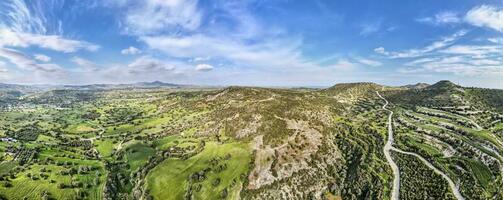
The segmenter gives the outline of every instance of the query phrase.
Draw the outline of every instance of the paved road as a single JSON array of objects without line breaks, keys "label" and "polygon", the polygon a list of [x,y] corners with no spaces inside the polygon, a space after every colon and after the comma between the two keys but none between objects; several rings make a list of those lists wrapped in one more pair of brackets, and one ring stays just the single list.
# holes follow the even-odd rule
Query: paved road
[{"label": "paved road", "polygon": [[391,194],[391,200],[399,200],[400,175],[400,173],[399,169],[397,165],[393,160],[391,156],[390,151],[393,147],[392,145],[393,143],[393,138],[392,121],[393,111],[390,110],[386,108],[389,102],[376,91],[377,95],[383,100],[385,101],[385,103],[382,108],[383,109],[390,112],[389,116],[388,117],[388,138],[383,150],[387,161],[391,167],[393,172],[394,176],[393,184]]},{"label": "paved road", "polygon": [[381,108],[390,112],[388,119],[388,138],[386,143],[384,147],[384,153],[386,158],[388,162],[392,168],[394,175],[393,187],[392,189],[391,200],[398,200],[399,198],[400,174],[399,169],[396,163],[392,159],[390,155],[390,150],[392,150],[400,153],[414,156],[421,160],[421,161],[436,173],[442,176],[448,183],[455,197],[459,200],[464,200],[464,197],[460,194],[458,186],[444,173],[440,170],[435,167],[429,162],[421,156],[415,153],[403,151],[392,146],[393,142],[393,138],[392,119],[393,112],[386,108],[389,102],[376,91],[378,96],[385,101],[385,105]]},{"label": "paved road", "polygon": [[399,149],[392,147],[392,150],[396,151],[400,153],[414,156],[421,160],[421,161],[436,173],[442,176],[448,183],[455,197],[459,200],[464,200],[464,197],[460,194],[458,186],[444,173],[431,164],[431,163],[421,156],[415,153],[403,151]]}]

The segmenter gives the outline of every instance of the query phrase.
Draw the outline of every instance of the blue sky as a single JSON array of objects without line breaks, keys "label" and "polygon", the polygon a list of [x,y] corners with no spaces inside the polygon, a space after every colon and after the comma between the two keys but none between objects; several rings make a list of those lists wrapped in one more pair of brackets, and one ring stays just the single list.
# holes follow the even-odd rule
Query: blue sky
[{"label": "blue sky", "polygon": [[157,80],[174,83],[216,85],[299,86],[327,86],[342,82],[370,81],[390,85],[399,85],[420,82],[432,83],[445,78],[466,86],[503,88],[503,1],[443,0],[347,1],[325,0],[247,0],[239,1],[217,0],[85,0],[3,0],[0,4],[0,82],[34,84],[67,84],[122,83]]}]

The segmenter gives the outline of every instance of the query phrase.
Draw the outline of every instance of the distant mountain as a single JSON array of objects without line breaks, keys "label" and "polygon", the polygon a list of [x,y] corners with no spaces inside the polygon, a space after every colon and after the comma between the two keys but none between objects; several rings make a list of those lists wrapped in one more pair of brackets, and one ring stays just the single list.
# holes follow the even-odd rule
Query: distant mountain
[{"label": "distant mountain", "polygon": [[450,81],[446,80],[442,80],[430,86],[424,88],[431,90],[444,90],[457,89],[462,88],[462,87]]},{"label": "distant mountain", "polygon": [[69,89],[90,90],[102,90],[113,89],[134,88],[176,88],[189,87],[189,85],[182,85],[170,83],[166,83],[159,81],[154,81],[152,82],[141,82],[130,84],[101,84],[79,85],[65,85],[64,84],[63,89]]},{"label": "distant mountain", "polygon": [[143,87],[183,87],[187,85],[182,85],[170,83],[166,83],[159,81],[154,81],[152,82],[139,82],[135,84],[134,85],[134,86]]},{"label": "distant mountain", "polygon": [[14,91],[24,93],[33,93],[42,91],[47,90],[53,89],[53,86],[45,85],[28,85],[14,84],[10,84],[0,83],[0,91]]},{"label": "distant mountain", "polygon": [[331,94],[337,94],[344,93],[350,91],[354,91],[365,92],[379,90],[383,88],[384,86],[375,83],[367,82],[359,82],[355,83],[340,83],[326,89],[322,90],[323,92]]},{"label": "distant mountain", "polygon": [[403,86],[402,86],[403,88],[412,89],[422,89],[427,87],[431,85],[427,84],[428,83],[418,83],[416,84],[411,84]]},{"label": "distant mountain", "polygon": [[100,84],[78,85],[32,85],[10,84],[0,83],[0,91],[19,91],[23,93],[29,93],[45,91],[54,90],[62,90],[66,89],[71,90],[103,90],[110,89],[133,88],[174,88],[191,87],[195,87],[195,86],[175,84],[171,83],[166,83],[159,81],[155,81],[151,82],[141,82],[129,84]]},{"label": "distant mountain", "polygon": [[433,107],[470,105],[481,108],[489,108],[503,110],[503,90],[479,88],[463,87],[450,81],[444,80],[429,86],[412,90],[398,90],[390,91],[386,94],[390,100],[399,104],[413,106],[433,106]]}]

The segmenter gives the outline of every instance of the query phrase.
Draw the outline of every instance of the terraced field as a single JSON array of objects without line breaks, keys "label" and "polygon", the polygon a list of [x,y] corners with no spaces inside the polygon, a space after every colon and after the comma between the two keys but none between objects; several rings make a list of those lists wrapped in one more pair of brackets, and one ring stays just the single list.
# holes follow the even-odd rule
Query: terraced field
[{"label": "terraced field", "polygon": [[395,124],[397,128],[397,143],[400,148],[418,153],[451,177],[463,190],[466,197],[470,199],[483,199],[491,197],[500,191],[502,183],[501,154],[502,150],[501,140],[488,131],[493,127],[484,130],[477,122],[481,115],[474,114],[468,115],[462,113],[450,112],[453,108],[431,108],[419,107],[413,110],[399,109],[399,114]]},{"label": "terraced field", "polygon": [[497,196],[501,196],[502,177],[503,173],[502,162],[503,144],[499,134],[495,131],[497,124],[488,122],[487,116],[498,116],[498,112],[488,111],[482,111],[468,105],[460,105],[456,106],[418,106],[410,108],[396,106],[397,116],[394,125],[396,132],[396,147],[403,150],[416,153],[448,176],[460,190],[463,197],[467,199],[488,199]]}]

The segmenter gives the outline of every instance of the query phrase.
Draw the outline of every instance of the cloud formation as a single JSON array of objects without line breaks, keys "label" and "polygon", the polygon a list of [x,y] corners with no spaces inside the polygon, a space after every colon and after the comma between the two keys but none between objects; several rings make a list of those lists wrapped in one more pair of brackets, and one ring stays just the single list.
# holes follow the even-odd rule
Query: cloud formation
[{"label": "cloud formation", "polygon": [[374,67],[381,66],[382,64],[382,63],[378,61],[365,58],[359,57],[355,59],[357,60],[356,61],[360,63],[365,65]]},{"label": "cloud formation", "polygon": [[433,17],[427,17],[416,19],[416,21],[420,22],[427,23],[435,25],[454,24],[461,23],[462,21],[458,13],[450,11],[444,11],[434,15]]},{"label": "cloud formation", "polygon": [[175,66],[172,65],[168,63],[162,61],[158,59],[153,58],[149,56],[142,56],[131,63],[127,66],[128,68],[128,72],[131,73],[155,73],[167,71],[171,71],[175,69]]},{"label": "cloud formation", "polygon": [[461,30],[449,36],[445,37],[422,48],[416,48],[403,51],[392,52],[386,51],[384,47],[379,47],[374,49],[374,52],[384,55],[390,58],[411,58],[424,56],[436,50],[438,50],[453,44],[453,43],[461,37],[467,34],[467,31],[463,30]]},{"label": "cloud formation", "polygon": [[34,57],[35,59],[43,62],[49,62],[51,61],[51,57],[48,56],[43,54],[35,54]]},{"label": "cloud formation", "polygon": [[121,50],[121,54],[126,55],[133,55],[140,54],[141,52],[140,50],[132,46],[129,47],[125,49]]},{"label": "cloud formation", "polygon": [[2,57],[6,59],[11,63],[15,65],[21,69],[33,72],[44,72],[49,73],[62,72],[62,71],[61,67],[55,64],[40,64],[23,53],[13,49],[4,48],[0,48],[0,57]]},{"label": "cloud formation", "polygon": [[213,70],[214,67],[212,65],[206,64],[198,64],[195,69],[197,70],[195,71],[209,71]]},{"label": "cloud formation", "polygon": [[57,35],[44,35],[28,33],[15,32],[11,30],[7,29],[0,29],[0,46],[11,47],[19,47],[26,48],[31,46],[35,46],[56,51],[67,53],[75,52],[79,50],[97,51],[101,46],[94,44],[88,42],[68,39],[62,37]]},{"label": "cloud formation", "polygon": [[166,1],[156,0],[136,1],[132,0],[116,0],[115,3],[120,7],[127,10],[124,21],[126,25],[126,31],[132,34],[141,35],[149,35],[162,33],[167,30],[180,29],[195,30],[200,26],[202,15],[197,6],[199,1],[195,0],[170,0]]},{"label": "cloud formation", "polygon": [[486,5],[483,5],[476,7],[467,12],[466,16],[465,17],[465,21],[475,26],[488,28],[501,32],[503,32],[503,8],[499,8],[492,6]]},{"label": "cloud formation", "polygon": [[83,71],[93,72],[98,71],[100,67],[92,61],[79,57],[76,56],[72,58],[71,61],[72,62],[79,66],[80,70]]}]

